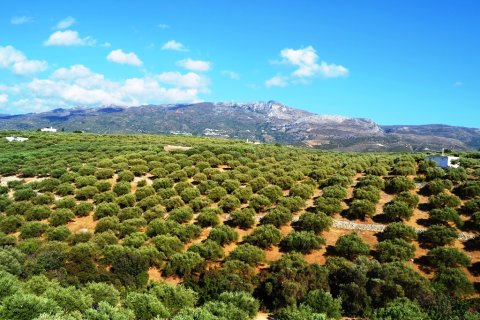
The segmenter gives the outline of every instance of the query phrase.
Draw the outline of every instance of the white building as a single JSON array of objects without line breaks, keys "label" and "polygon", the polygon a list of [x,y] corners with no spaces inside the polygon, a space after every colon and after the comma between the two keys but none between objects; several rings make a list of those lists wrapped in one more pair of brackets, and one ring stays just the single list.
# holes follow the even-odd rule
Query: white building
[{"label": "white building", "polygon": [[40,129],[40,131],[45,132],[57,132],[57,129],[56,129],[52,127],[48,127]]},{"label": "white building", "polygon": [[459,158],[460,157],[441,155],[429,155],[431,156],[426,156],[425,160],[429,160],[434,161],[437,165],[438,166],[442,168],[458,168],[459,166],[458,162]]},{"label": "white building", "polygon": [[23,142],[28,140],[28,138],[22,137],[12,136],[8,136],[10,137],[4,137],[10,142]]}]

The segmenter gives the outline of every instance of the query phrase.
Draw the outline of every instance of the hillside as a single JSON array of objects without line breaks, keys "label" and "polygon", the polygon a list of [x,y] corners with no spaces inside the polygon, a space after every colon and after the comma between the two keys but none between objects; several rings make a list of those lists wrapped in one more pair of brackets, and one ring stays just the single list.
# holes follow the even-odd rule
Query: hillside
[{"label": "hillside", "polygon": [[152,135],[45,134],[38,132],[15,132],[30,139],[25,143],[9,143],[2,137],[13,132],[1,132],[0,138],[0,318],[33,319],[46,312],[42,319],[78,319],[78,313],[86,319],[103,319],[112,314],[114,319],[186,319],[245,320],[254,318],[258,310],[295,319],[338,319],[342,316],[368,318],[391,309],[402,310],[417,319],[475,319],[479,317],[480,259],[479,231],[480,193],[480,157],[478,152],[461,152],[461,168],[444,170],[424,161],[423,153],[342,153],[273,145],[252,145],[238,140]]},{"label": "hillside", "polygon": [[476,149],[480,147],[480,129],[443,126],[380,126],[371,120],[360,118],[351,118],[333,115],[319,115],[285,106],[275,101],[247,103],[203,103],[193,104],[128,107],[110,106],[91,108],[56,109],[49,112],[11,116],[0,116],[0,128],[14,130],[34,130],[46,126],[52,126],[70,131],[78,130],[95,133],[140,133],[205,136],[210,136],[246,139],[253,141],[298,145],[322,149],[330,149],[350,151],[388,151],[439,150],[446,148],[460,150]]}]

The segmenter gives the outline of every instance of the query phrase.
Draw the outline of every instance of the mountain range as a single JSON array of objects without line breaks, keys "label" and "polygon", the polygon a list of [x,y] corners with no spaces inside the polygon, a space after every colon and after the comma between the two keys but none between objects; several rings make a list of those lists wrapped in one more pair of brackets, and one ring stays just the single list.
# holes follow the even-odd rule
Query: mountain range
[{"label": "mountain range", "polygon": [[321,115],[290,107],[274,101],[262,102],[240,103],[216,103],[206,102],[191,104],[146,105],[129,107],[111,105],[93,108],[81,107],[66,109],[59,108],[47,112],[18,115],[0,115],[0,130],[35,130],[42,127],[51,126],[68,131],[80,131],[96,133],[138,133],[208,136],[243,139],[265,143],[276,143],[307,146],[313,148],[358,151],[397,151],[440,150],[444,148],[459,150],[470,150],[480,148],[480,129],[441,125],[394,125],[382,126],[369,119],[361,118],[352,118],[335,115]]}]

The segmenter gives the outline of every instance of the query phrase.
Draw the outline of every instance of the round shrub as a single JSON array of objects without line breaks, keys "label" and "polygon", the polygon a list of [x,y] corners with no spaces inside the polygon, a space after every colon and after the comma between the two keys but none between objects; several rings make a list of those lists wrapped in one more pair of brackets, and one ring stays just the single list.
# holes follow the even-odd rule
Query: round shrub
[{"label": "round shrub", "polygon": [[363,200],[355,199],[357,200],[353,200],[350,206],[348,213],[350,217],[358,219],[365,219],[366,216],[372,217],[375,214],[376,208],[375,204],[367,200]]},{"label": "round shrub", "polygon": [[334,249],[337,254],[346,258],[352,260],[359,256],[364,255],[368,255],[370,250],[369,245],[362,240],[355,232],[350,234],[341,236],[336,241]]},{"label": "round shrub", "polygon": [[265,253],[259,248],[250,244],[246,243],[238,246],[232,251],[228,257],[229,260],[239,260],[244,262],[250,265],[257,265],[261,263],[265,260]]},{"label": "round shrub", "polygon": [[229,221],[231,225],[236,226],[242,229],[248,229],[254,226],[256,222],[255,216],[256,214],[254,210],[250,208],[242,208],[242,209],[234,211],[230,213],[230,217],[231,219]]},{"label": "round shrub", "polygon": [[309,231],[295,231],[290,233],[280,242],[280,246],[283,251],[287,252],[296,251],[304,254],[308,254],[313,250],[320,249],[325,243],[325,239],[322,238]]},{"label": "round shrub", "polygon": [[247,236],[244,238],[244,242],[252,244],[261,248],[268,248],[273,245],[277,245],[280,241],[282,237],[281,233],[275,226],[266,224],[268,225],[263,225],[256,228]]}]

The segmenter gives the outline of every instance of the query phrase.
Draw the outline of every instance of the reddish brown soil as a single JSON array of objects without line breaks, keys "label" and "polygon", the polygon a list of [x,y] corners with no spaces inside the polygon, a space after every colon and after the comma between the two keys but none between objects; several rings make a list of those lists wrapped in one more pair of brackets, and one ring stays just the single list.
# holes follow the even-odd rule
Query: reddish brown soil
[{"label": "reddish brown soil", "polygon": [[68,223],[67,226],[73,233],[75,233],[82,229],[85,229],[91,232],[94,232],[97,223],[98,222],[93,219],[93,214],[92,214],[88,216],[75,218],[72,222]]}]

